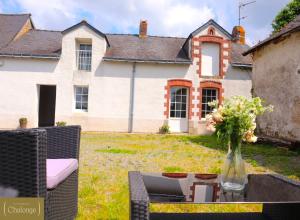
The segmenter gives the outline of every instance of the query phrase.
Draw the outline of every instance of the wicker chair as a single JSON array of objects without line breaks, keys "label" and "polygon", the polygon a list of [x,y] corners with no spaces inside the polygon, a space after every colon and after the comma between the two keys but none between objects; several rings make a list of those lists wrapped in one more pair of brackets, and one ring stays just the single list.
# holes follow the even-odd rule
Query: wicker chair
[{"label": "wicker chair", "polygon": [[78,169],[69,176],[55,188],[51,190],[47,190],[46,183],[46,159],[71,158],[79,159],[80,133],[81,128],[78,126],[67,126],[63,127],[49,127],[43,128],[8,131],[0,131],[0,185],[17,189],[19,197],[43,197],[45,204],[45,219],[52,219],[59,220],[74,219],[77,214],[78,188]]}]

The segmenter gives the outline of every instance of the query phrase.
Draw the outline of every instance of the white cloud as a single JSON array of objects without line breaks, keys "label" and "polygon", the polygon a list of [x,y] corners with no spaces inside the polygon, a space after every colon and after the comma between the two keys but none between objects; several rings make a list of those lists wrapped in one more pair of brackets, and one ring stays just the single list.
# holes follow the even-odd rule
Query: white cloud
[{"label": "white cloud", "polygon": [[191,5],[185,4],[179,4],[170,7],[169,10],[167,10],[162,22],[163,28],[165,30],[166,34],[171,33],[172,35],[176,35],[180,36],[185,35],[198,27],[202,24],[208,21],[209,19],[214,18],[214,15],[211,9],[205,6],[206,7],[198,8],[192,7]]},{"label": "white cloud", "polygon": [[[140,19],[147,19],[149,24],[149,34],[153,35],[186,36],[211,18],[213,18],[221,25],[230,32],[233,26],[237,24],[237,12],[239,0],[228,0],[224,1],[208,0],[114,0],[16,0],[0,0],[0,11],[9,12],[9,8],[13,8],[13,11],[19,7],[21,12],[30,12],[37,27],[40,28],[62,30],[84,19],[88,20],[95,27],[104,32],[133,33],[137,33]],[[251,44],[263,39],[268,36],[271,30],[271,23],[276,14],[289,0],[274,0],[270,1],[258,0],[255,4],[250,5],[242,11],[243,15],[248,17],[242,23],[246,30],[248,40]]]}]

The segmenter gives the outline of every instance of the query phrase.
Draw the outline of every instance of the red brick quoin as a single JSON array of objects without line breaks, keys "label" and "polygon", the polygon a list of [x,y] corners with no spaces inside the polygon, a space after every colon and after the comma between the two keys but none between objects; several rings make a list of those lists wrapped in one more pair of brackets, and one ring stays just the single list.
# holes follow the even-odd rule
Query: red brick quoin
[{"label": "red brick quoin", "polygon": [[[216,43],[219,44],[220,50],[220,59],[219,74],[219,78],[224,78],[225,73],[224,72],[224,67],[226,67],[226,66],[223,62],[224,58],[225,59],[231,60],[229,56],[224,56],[224,51],[227,51],[229,55],[231,53],[229,53],[231,46],[231,41],[229,40],[224,39],[223,37],[212,35],[203,35],[205,36],[194,37],[192,40],[192,54],[193,60],[196,56],[197,57],[199,58],[199,62],[197,62],[198,67],[197,72],[200,78],[201,76],[201,44],[204,42],[212,43]],[[199,54],[194,53],[195,49],[199,49]],[[225,48],[224,49],[224,44],[227,43],[229,47]],[[195,46],[195,42],[199,42],[199,46]],[[209,29],[210,32],[209,33],[213,32],[214,29]]]},{"label": "red brick quoin", "polygon": [[171,79],[173,80],[168,80],[167,86],[165,86],[165,89],[166,93],[164,99],[165,97],[165,101],[164,105],[166,110],[165,110],[164,114],[166,118],[169,118],[169,112],[170,102],[169,104],[170,98],[170,92],[171,88],[176,86],[189,88],[188,89],[189,93],[188,113],[188,118],[191,119],[192,113],[192,101],[195,97],[193,95],[193,91],[195,90],[192,86],[192,81],[183,79]]},{"label": "red brick quoin", "polygon": [[203,81],[201,82],[200,83],[200,87],[198,88],[199,96],[198,95],[199,105],[198,103],[199,112],[197,113],[197,117],[198,115],[201,120],[202,104],[202,89],[206,88],[210,88],[217,89],[218,91],[218,98],[219,104],[223,104],[222,103],[224,99],[224,90],[221,82],[213,81]]}]

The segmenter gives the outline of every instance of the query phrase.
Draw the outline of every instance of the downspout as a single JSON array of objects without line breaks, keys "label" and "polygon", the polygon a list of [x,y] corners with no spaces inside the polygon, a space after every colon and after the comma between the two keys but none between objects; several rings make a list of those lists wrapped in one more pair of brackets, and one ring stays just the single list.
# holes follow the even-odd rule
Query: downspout
[{"label": "downspout", "polygon": [[136,62],[134,62],[133,65],[131,78],[130,89],[130,104],[129,115],[128,132],[131,133],[133,132],[133,127],[134,111],[134,104],[135,88],[135,84],[136,68]]}]

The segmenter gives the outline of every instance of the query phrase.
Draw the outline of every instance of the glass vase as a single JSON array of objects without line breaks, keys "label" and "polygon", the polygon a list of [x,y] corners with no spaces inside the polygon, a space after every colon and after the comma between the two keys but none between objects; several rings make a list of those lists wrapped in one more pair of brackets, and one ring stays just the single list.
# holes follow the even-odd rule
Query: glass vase
[{"label": "glass vase", "polygon": [[231,139],[231,141],[228,145],[228,151],[223,167],[221,175],[221,185],[224,191],[242,191],[244,188],[247,181],[247,177],[245,167],[245,163],[243,159],[242,160],[241,149],[241,138],[236,138],[238,139]]}]

